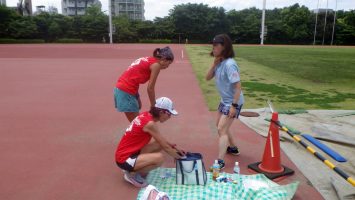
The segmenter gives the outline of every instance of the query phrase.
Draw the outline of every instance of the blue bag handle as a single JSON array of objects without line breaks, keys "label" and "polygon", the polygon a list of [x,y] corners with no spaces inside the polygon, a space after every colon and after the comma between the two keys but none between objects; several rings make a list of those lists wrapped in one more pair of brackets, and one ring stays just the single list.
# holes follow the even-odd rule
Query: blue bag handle
[{"label": "blue bag handle", "polygon": [[199,153],[195,153],[187,152],[185,156],[187,157],[180,159],[178,160],[185,160],[189,161],[196,160],[202,160],[202,155]]}]

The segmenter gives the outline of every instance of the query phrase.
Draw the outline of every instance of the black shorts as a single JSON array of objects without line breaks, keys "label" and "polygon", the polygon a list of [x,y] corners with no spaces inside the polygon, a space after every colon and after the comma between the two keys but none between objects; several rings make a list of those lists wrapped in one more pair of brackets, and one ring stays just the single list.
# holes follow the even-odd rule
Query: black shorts
[{"label": "black shorts", "polygon": [[130,172],[134,171],[134,169],[138,155],[141,153],[139,152],[132,154],[124,163],[120,163],[116,161],[117,166],[122,169],[127,171]]}]

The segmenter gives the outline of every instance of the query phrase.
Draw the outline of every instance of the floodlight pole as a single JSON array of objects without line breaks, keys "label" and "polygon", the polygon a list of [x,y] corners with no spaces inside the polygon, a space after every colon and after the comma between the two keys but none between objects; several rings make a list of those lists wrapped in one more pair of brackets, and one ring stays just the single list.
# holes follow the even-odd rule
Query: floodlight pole
[{"label": "floodlight pole", "polygon": [[325,17],[325,21],[324,25],[323,36],[322,45],[324,45],[325,35],[327,21],[328,7],[328,0],[327,1],[327,3]]},{"label": "floodlight pole", "polygon": [[111,11],[112,13],[111,4],[111,0],[109,0],[109,10],[108,8],[109,16],[109,30],[110,44],[114,43],[113,42],[112,37],[112,16]]},{"label": "floodlight pole", "polygon": [[318,0],[316,12],[316,18],[315,23],[314,36],[313,45],[315,45],[316,36],[317,32],[317,24],[318,20],[319,6],[319,0]]},{"label": "floodlight pole", "polygon": [[262,15],[261,30],[261,34],[260,39],[261,37],[261,43],[259,44],[264,45],[264,34],[265,28],[264,30],[265,20],[265,14],[266,0],[263,0],[263,8]]},{"label": "floodlight pole", "polygon": [[334,18],[333,27],[332,34],[331,45],[333,45],[334,34],[335,30],[336,19],[337,7],[337,0],[336,1],[334,14]]}]

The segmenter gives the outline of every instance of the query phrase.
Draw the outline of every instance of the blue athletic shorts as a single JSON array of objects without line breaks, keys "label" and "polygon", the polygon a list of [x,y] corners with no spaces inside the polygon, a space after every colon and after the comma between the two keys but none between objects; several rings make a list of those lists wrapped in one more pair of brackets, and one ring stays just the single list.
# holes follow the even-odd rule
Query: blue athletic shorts
[{"label": "blue athletic shorts", "polygon": [[115,108],[120,112],[139,112],[139,106],[137,98],[137,96],[127,93],[117,88],[115,88],[114,91],[114,100]]},{"label": "blue athletic shorts", "polygon": [[[226,115],[230,114],[229,113],[230,106],[226,105],[222,103],[220,103],[218,107],[218,111],[223,114]],[[237,109],[236,110],[236,116],[235,114],[234,118],[239,118],[239,116],[241,109],[243,105],[238,105]]]}]

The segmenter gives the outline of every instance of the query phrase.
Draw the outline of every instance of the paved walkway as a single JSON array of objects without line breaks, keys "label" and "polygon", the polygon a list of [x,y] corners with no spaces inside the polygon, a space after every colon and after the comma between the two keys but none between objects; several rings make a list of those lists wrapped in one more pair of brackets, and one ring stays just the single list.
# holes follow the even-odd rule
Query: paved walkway
[{"label": "paved walkway", "polygon": [[[117,143],[128,124],[123,114],[116,112],[113,106],[112,91],[117,78],[134,59],[143,56],[150,56],[156,47],[161,47],[165,45],[124,45],[102,45],[98,44],[76,45],[42,45],[0,45],[0,178],[0,199],[102,199],[135,199],[138,191],[123,180],[122,173],[114,164],[114,154]],[[207,166],[217,157],[217,144],[213,113],[209,112],[182,45],[171,45],[177,59],[168,69],[161,72],[156,88],[157,96],[167,96],[171,98],[180,114],[160,126],[162,132],[169,140],[190,151],[203,153]],[[235,158],[239,160],[244,174],[251,174],[245,167],[249,163],[260,161],[266,140],[241,123],[234,123],[233,129],[237,136],[242,154],[238,157],[227,157],[227,172],[231,172],[231,166]],[[281,185],[294,180],[302,181],[294,199],[321,199],[320,194],[307,184],[307,180],[283,154],[282,160],[284,164],[296,170],[296,174],[281,181]],[[148,109],[147,96],[143,85],[141,92],[144,110]],[[163,167],[174,167],[173,159],[168,158]]]}]

